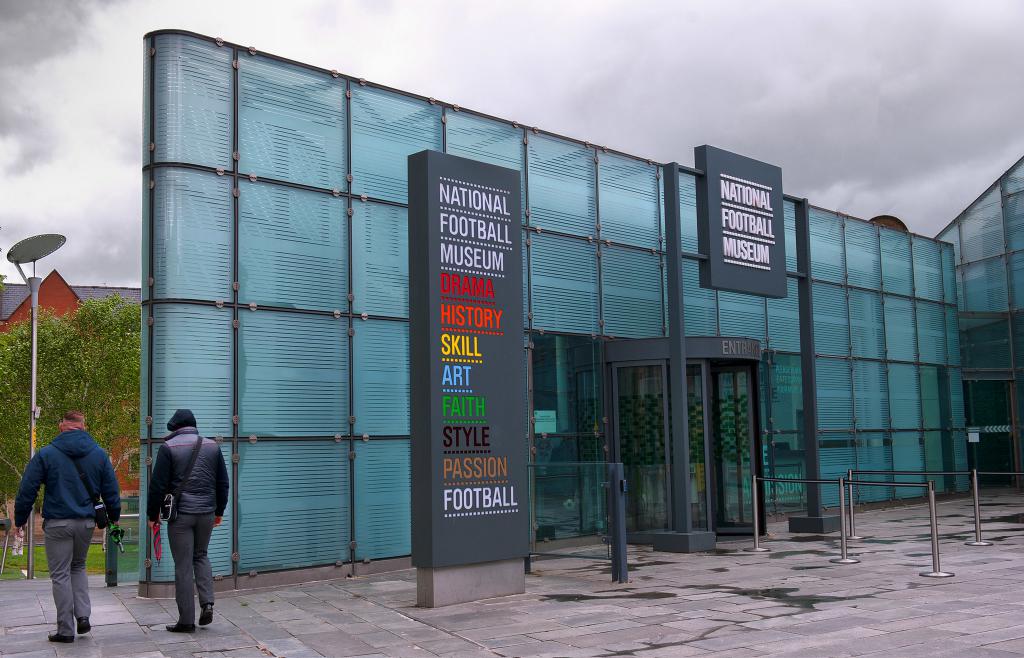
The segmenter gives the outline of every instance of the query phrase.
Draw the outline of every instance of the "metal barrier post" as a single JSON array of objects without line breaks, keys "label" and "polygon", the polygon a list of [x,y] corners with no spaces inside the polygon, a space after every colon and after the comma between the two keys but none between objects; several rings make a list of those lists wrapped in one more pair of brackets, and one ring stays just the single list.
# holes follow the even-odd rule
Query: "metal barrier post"
[{"label": "metal barrier post", "polygon": [[105,555],[105,583],[107,587],[116,587],[118,583],[118,548],[116,544],[113,540],[109,528],[104,531]]},{"label": "metal barrier post", "polygon": [[612,566],[611,572],[613,581],[620,583],[628,583],[628,573],[625,516],[625,499],[627,491],[627,482],[624,477],[624,468],[622,463],[607,463],[609,518],[609,523]]},{"label": "metal barrier post", "polygon": [[971,483],[974,511],[975,533],[975,540],[964,543],[969,546],[992,546],[992,542],[982,540],[981,531],[980,502],[980,497],[977,473],[977,469],[971,469]]},{"label": "metal barrier post", "polygon": [[942,572],[940,564],[938,533],[934,487],[933,482],[929,480],[927,484],[928,490],[928,496],[931,530],[932,556],[932,571],[921,572],[919,575],[924,577],[941,578],[945,578],[954,576],[953,572]]},{"label": "metal barrier post", "polygon": [[748,552],[769,552],[770,549],[759,546],[759,506],[758,483],[758,478],[756,474],[751,477],[752,487],[752,494],[751,499],[753,512],[752,516],[753,522],[753,538],[754,544],[752,548],[744,549]]},{"label": "metal barrier post", "polygon": [[855,511],[854,488],[853,475],[852,470],[848,470],[847,475],[847,481],[849,501],[849,525],[848,529],[849,533],[847,540],[859,540],[864,538],[856,534],[855,517]]},{"label": "metal barrier post", "polygon": [[860,560],[848,557],[847,542],[847,530],[846,515],[843,511],[845,507],[845,488],[846,484],[844,478],[840,477],[838,481],[839,494],[840,520],[841,524],[840,535],[841,557],[830,559],[830,562],[840,564],[852,564],[859,563]]}]

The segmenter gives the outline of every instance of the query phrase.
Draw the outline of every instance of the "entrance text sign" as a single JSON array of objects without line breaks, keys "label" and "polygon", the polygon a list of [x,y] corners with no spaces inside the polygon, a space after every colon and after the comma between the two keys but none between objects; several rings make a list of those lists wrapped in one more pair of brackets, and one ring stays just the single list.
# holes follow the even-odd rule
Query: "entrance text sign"
[{"label": "entrance text sign", "polygon": [[695,165],[705,173],[697,185],[698,240],[700,251],[710,257],[700,262],[700,286],[770,297],[787,297],[782,174],[778,167],[706,145],[695,148]]},{"label": "entrance text sign", "polygon": [[412,466],[412,560],[415,567],[435,568],[521,558],[528,554],[528,513],[523,395],[524,391],[520,195],[520,176],[518,171],[426,150],[409,157],[409,250]]}]

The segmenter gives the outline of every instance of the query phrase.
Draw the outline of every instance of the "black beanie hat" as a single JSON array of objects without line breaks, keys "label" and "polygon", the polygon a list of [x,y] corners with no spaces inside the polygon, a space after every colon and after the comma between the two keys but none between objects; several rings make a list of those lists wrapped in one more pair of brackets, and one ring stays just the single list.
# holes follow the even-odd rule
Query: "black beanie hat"
[{"label": "black beanie hat", "polygon": [[188,409],[177,409],[167,424],[168,431],[173,432],[185,427],[196,427],[197,423],[192,411]]}]

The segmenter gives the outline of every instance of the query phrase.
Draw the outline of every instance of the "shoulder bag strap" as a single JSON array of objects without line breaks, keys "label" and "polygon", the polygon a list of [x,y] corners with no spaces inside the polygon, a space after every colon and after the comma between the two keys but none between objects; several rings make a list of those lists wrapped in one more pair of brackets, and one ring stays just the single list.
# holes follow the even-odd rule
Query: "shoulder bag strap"
[{"label": "shoulder bag strap", "polygon": [[203,441],[203,436],[199,435],[195,445],[193,448],[188,465],[182,479],[173,492],[173,496],[176,501],[179,499],[180,495],[190,478],[199,453],[200,448]]},{"label": "shoulder bag strap", "polygon": [[71,458],[70,456],[57,448],[53,449],[65,456],[64,457],[72,462],[79,475],[79,477],[92,503],[95,504],[99,502],[99,498],[91,486],[87,477],[80,464],[78,459]]}]

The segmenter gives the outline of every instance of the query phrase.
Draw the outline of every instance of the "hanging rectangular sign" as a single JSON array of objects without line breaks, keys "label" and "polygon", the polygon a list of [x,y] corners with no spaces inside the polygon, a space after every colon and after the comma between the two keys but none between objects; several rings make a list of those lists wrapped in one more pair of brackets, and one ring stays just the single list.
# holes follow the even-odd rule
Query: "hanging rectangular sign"
[{"label": "hanging rectangular sign", "polygon": [[701,287],[773,297],[787,297],[782,171],[779,167],[705,145],[695,148],[695,165],[705,173],[697,182],[698,241],[700,252],[709,256],[699,263]]},{"label": "hanging rectangular sign", "polygon": [[520,172],[429,150],[409,156],[409,245],[412,491],[412,565],[433,568],[526,557],[529,527],[523,397],[525,389],[523,330]]}]

